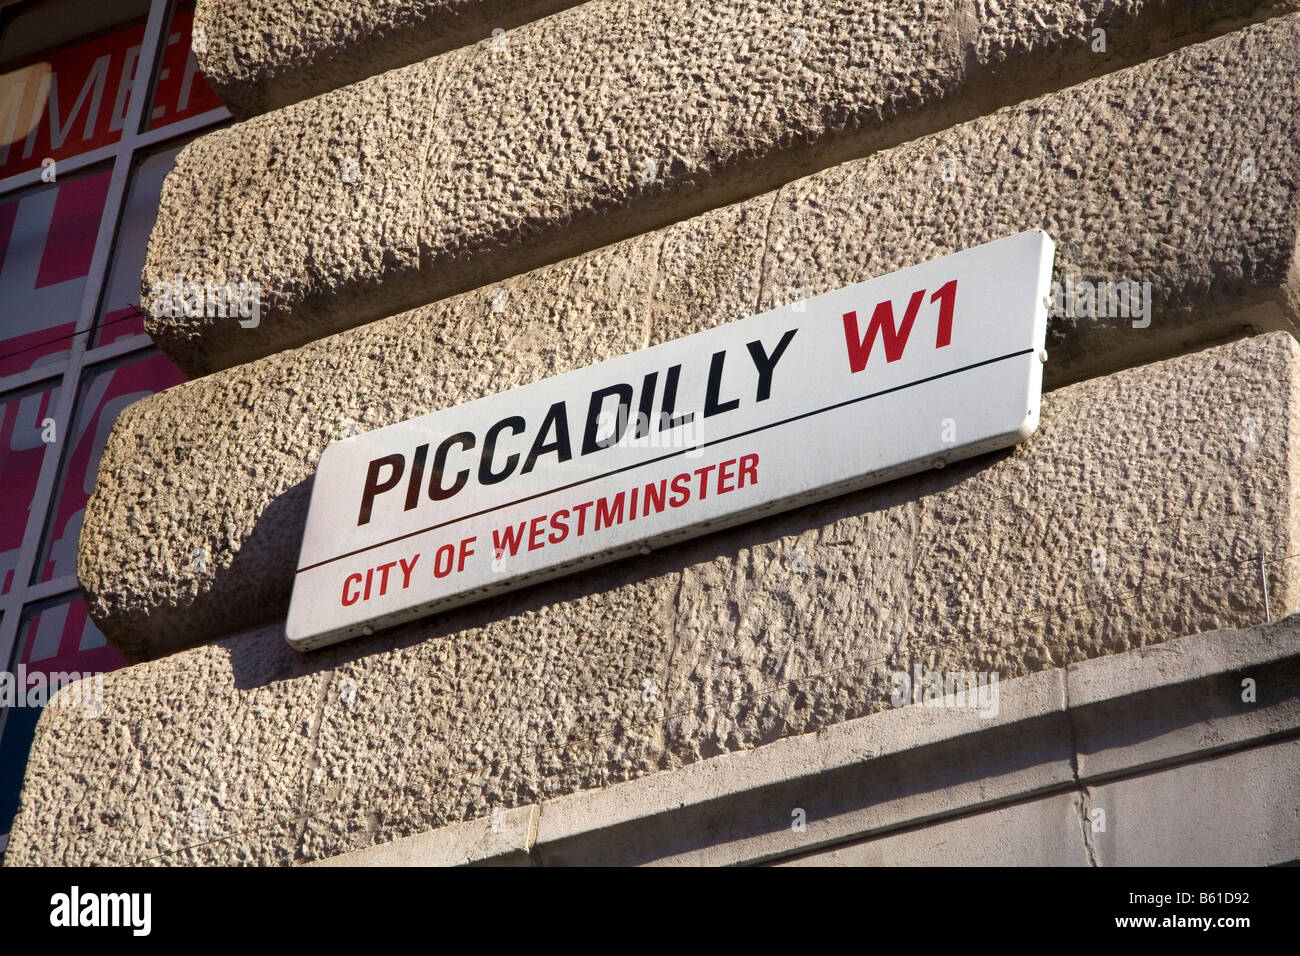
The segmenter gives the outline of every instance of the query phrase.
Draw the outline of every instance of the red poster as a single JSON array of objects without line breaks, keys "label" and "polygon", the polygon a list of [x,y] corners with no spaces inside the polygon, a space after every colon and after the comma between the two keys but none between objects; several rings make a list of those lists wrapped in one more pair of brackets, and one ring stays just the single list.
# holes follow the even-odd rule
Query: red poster
[{"label": "red poster", "polygon": [[57,390],[49,390],[11,399],[0,407],[0,487],[7,506],[0,508],[0,594],[8,593],[15,586],[13,580],[29,515],[28,504],[35,493],[42,462],[47,446],[42,440],[42,423],[51,413],[57,398]]},{"label": "red poster", "polygon": [[83,385],[74,431],[65,439],[72,442],[72,452],[57,495],[58,502],[53,521],[54,536],[38,569],[38,580],[45,581],[75,573],[77,548],[85,505],[94,488],[98,465],[113,424],[126,407],[147,396],[185,381],[183,373],[163,355],[153,353],[124,365],[90,375]]},{"label": "red poster", "polygon": [[58,184],[26,191],[19,197],[0,204],[0,378],[48,363],[68,350],[81,304],[110,176],[107,170],[75,178]]},{"label": "red poster", "polygon": [[[46,158],[57,161],[113,143],[120,139],[144,32],[144,23],[62,48],[14,68],[0,76],[0,179],[40,167]],[[177,12],[170,30],[148,123],[151,130],[222,106],[203,79],[190,47],[191,11]]]},{"label": "red poster", "polygon": [[85,675],[112,671],[124,665],[126,660],[106,641],[103,635],[89,618],[82,600],[79,596],[68,602],[52,605],[28,621],[20,636],[17,661],[28,675],[76,672]]}]

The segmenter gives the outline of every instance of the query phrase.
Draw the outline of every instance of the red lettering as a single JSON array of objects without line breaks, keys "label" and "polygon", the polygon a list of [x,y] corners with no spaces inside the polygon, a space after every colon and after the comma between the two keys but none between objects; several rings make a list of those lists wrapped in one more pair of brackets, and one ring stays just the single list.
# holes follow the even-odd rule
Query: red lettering
[{"label": "red lettering", "polygon": [[451,572],[455,557],[455,546],[451,544],[445,544],[439,548],[435,555],[433,572],[436,578],[443,578]]},{"label": "red lettering", "polygon": [[515,556],[523,539],[526,522],[522,522],[516,527],[511,527],[504,529],[493,529],[493,536],[495,552],[499,559],[507,553],[511,556]]},{"label": "red lettering", "polygon": [[714,464],[695,470],[695,474],[700,476],[699,489],[699,499],[704,501],[707,497],[707,486],[708,474],[718,466]]},{"label": "red lettering", "polygon": [[757,483],[758,479],[757,472],[757,467],[760,457],[756,454],[748,454],[740,458],[739,480],[738,487],[743,488],[746,484],[746,476],[749,476],[749,483]]},{"label": "red lettering", "polygon": [[544,529],[545,515],[540,515],[529,521],[529,539],[528,550],[532,551],[541,548],[544,544]]},{"label": "red lettering", "polygon": [[356,603],[360,596],[354,592],[353,596],[349,600],[348,591],[348,586],[354,583],[359,585],[362,580],[362,575],[359,573],[355,573],[348,576],[344,582],[341,602],[343,606],[350,606]]},{"label": "red lettering", "polygon": [[896,329],[891,299],[876,305],[865,337],[860,337],[856,311],[847,312],[842,315],[851,370],[855,374],[865,368],[878,331],[883,339],[887,363],[895,362],[901,358],[911,330],[925,295],[925,289],[912,293],[907,307],[901,329]]},{"label": "red lettering", "polygon": [[690,497],[689,487],[690,473],[681,473],[673,478],[670,486],[673,493],[669,500],[669,505],[674,508],[680,507],[686,503]]},{"label": "red lettering", "polygon": [[576,531],[576,536],[582,536],[585,532],[585,517],[586,511],[595,503],[590,501],[574,507],[578,515],[578,525]]},{"label": "red lettering", "polygon": [[376,569],[381,572],[381,577],[379,595],[383,596],[386,592],[389,570],[398,564],[394,561],[381,566]]},{"label": "red lettering", "polygon": [[734,485],[727,484],[736,476],[728,469],[737,462],[735,458],[719,464],[717,491],[719,495],[734,490]]},{"label": "red lettering", "polygon": [[950,344],[957,283],[955,279],[945,284],[931,296],[930,303],[940,300],[940,312],[936,342],[936,348],[944,347]]},{"label": "red lettering", "polygon": [[570,513],[568,509],[562,509],[551,515],[551,525],[554,530],[550,535],[548,539],[552,544],[558,544],[566,539],[568,532],[567,519]]},{"label": "red lettering", "polygon": [[657,484],[648,484],[644,485],[643,506],[643,516],[653,513],[660,513],[664,508],[667,479],[661,481]]},{"label": "red lettering", "polygon": [[408,564],[405,558],[400,560],[400,564],[403,575],[403,581],[402,588],[405,589],[409,587],[411,575],[419,557],[418,553],[417,555],[413,556]]},{"label": "red lettering", "polygon": [[609,527],[624,522],[624,504],[625,492],[620,492],[612,498],[602,498],[597,503],[594,531],[599,531],[603,527]]}]

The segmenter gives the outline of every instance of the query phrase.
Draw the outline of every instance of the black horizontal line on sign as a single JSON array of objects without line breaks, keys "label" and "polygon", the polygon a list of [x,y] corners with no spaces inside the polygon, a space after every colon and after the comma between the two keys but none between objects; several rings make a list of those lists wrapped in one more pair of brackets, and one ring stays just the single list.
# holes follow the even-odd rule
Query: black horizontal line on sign
[{"label": "black horizontal line on sign", "polygon": [[700,450],[807,418],[981,367],[1032,353],[1031,347],[906,383],[809,411],[704,443],[673,451],[655,458],[626,465],[601,474],[589,477],[416,530],[299,568],[298,574],[393,543],[533,500],[617,475],[627,471],[659,463],[696,450]]}]

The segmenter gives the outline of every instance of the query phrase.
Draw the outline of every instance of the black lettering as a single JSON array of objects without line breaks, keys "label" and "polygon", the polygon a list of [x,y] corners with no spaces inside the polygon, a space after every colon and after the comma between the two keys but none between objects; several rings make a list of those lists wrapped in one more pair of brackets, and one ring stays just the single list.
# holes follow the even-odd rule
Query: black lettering
[{"label": "black lettering", "polygon": [[662,404],[658,431],[670,430],[674,428],[693,421],[695,413],[691,412],[676,418],[672,417],[675,408],[676,396],[681,368],[680,364],[669,368],[666,374],[663,404]]},{"label": "black lettering", "polygon": [[[561,401],[552,405],[543,422],[520,474],[530,473],[534,469],[538,456],[554,451],[557,455],[557,461],[562,462],[570,460],[572,456],[565,401]],[[553,426],[557,435],[552,443],[543,443]]]},{"label": "black lettering", "polygon": [[644,377],[641,397],[639,405],[635,437],[642,438],[648,436],[658,372],[651,372]]},{"label": "black lettering", "polygon": [[494,472],[492,466],[497,438],[502,431],[508,429],[515,435],[522,433],[526,427],[526,421],[520,416],[510,416],[498,422],[489,428],[485,436],[478,476],[480,484],[487,485],[499,483],[507,478],[514,472],[520,457],[517,453],[509,456],[502,471]]},{"label": "black lettering", "polygon": [[409,511],[415,508],[418,504],[425,463],[429,447],[427,443],[417,447],[413,461],[411,476],[409,481],[404,510]]},{"label": "black lettering", "polygon": [[790,329],[783,336],[770,358],[760,340],[752,341],[746,344],[759,375],[759,381],[756,400],[761,401],[766,400],[770,397],[772,374],[775,366],[792,340],[798,329]]},{"label": "black lettering", "polygon": [[726,350],[713,353],[709,374],[704,414],[706,418],[736,409],[739,405],[739,399],[734,399],[724,402],[719,401],[722,374],[726,358]]},{"label": "black lettering", "polygon": [[[627,427],[633,394],[632,386],[623,382],[594,391],[591,397],[584,434],[582,454],[586,455],[617,444]],[[617,395],[619,399],[616,424],[612,434],[598,441],[597,436],[600,424],[600,418],[606,398]]]},{"label": "black lettering", "polygon": [[[404,472],[405,456],[400,454],[393,454],[370,461],[357,522],[358,526],[368,523],[371,517],[373,501],[376,496],[386,492],[396,486]],[[389,476],[381,482],[379,478],[380,471],[385,465],[392,469]]]},{"label": "black lettering", "polygon": [[470,478],[470,472],[467,468],[459,473],[454,484],[449,488],[443,486],[443,478],[445,473],[447,456],[452,445],[458,444],[466,451],[474,449],[476,442],[475,436],[470,432],[460,432],[448,437],[439,446],[435,456],[430,479],[428,494],[431,500],[440,501],[452,497],[464,487]]}]

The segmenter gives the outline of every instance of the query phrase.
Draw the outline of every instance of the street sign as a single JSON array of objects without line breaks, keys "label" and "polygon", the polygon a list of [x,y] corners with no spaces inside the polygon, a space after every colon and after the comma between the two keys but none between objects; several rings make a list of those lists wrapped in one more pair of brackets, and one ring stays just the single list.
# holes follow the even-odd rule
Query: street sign
[{"label": "street sign", "polygon": [[803,504],[1014,444],[1031,435],[1038,423],[1047,307],[1054,247],[1046,233],[1033,230],[532,384],[329,444],[317,469],[286,630],[293,647],[310,649]]}]

